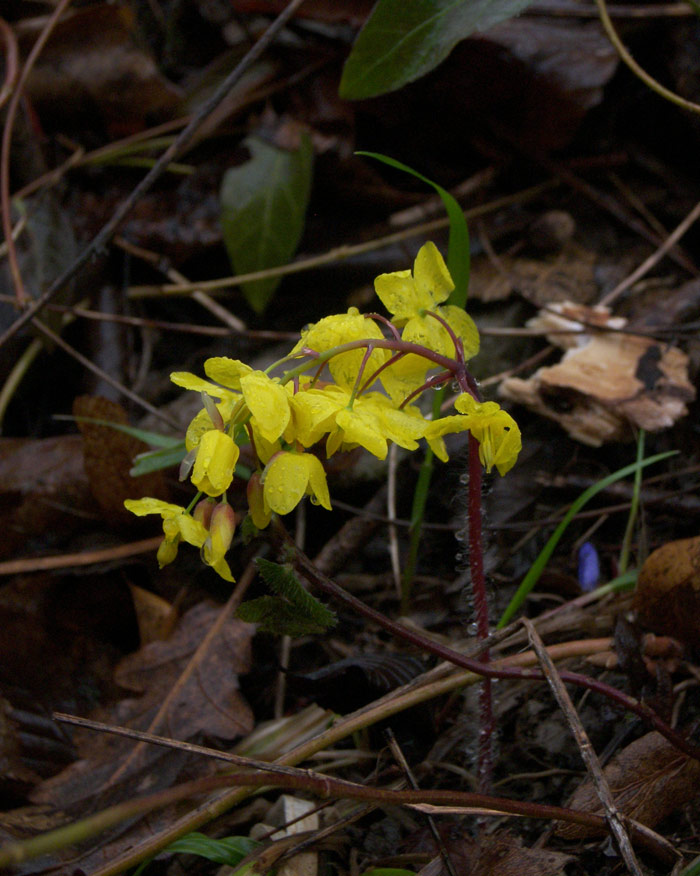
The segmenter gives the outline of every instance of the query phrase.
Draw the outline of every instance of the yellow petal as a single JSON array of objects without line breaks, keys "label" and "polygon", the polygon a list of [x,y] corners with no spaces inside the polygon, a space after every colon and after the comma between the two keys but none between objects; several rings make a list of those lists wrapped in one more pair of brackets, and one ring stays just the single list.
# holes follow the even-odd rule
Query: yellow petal
[{"label": "yellow petal", "polygon": [[274,442],[282,436],[290,420],[289,400],[285,388],[261,371],[254,371],[242,377],[240,382],[245,401],[254,420],[254,424],[262,436],[269,442]]},{"label": "yellow petal", "polygon": [[204,366],[205,373],[213,380],[227,388],[235,390],[241,390],[240,379],[241,377],[251,373],[254,370],[244,362],[226,357],[211,357],[205,361]]},{"label": "yellow petal", "polygon": [[217,496],[224,492],[230,486],[233,476],[235,465],[239,455],[239,449],[230,436],[217,430],[211,430],[203,434],[198,446],[197,455],[191,477],[193,484],[200,490],[211,496]]},{"label": "yellow petal", "polygon": [[316,502],[328,510],[332,510],[325,472],[322,464],[318,458],[311,454],[302,454],[300,458],[304,459],[307,470],[308,482],[307,491],[312,497],[312,501],[316,500]]},{"label": "yellow petal", "polygon": [[129,499],[123,501],[126,509],[138,516],[142,516],[156,513],[161,514],[162,518],[171,517],[185,513],[185,509],[180,506],[149,497],[145,497],[137,500]]},{"label": "yellow petal", "polygon": [[414,266],[414,276],[418,297],[431,303],[422,305],[427,309],[431,309],[436,305],[447,299],[454,288],[454,283],[442,256],[433,242],[429,241],[422,246],[417,255]]},{"label": "yellow petal", "polygon": [[[374,282],[375,291],[387,310],[391,313],[398,324],[414,315],[421,308],[421,303],[417,298],[415,284],[410,269],[391,273],[385,273],[378,276]],[[427,306],[424,302],[422,306]]]},{"label": "yellow petal", "polygon": [[214,397],[220,398],[224,394],[228,394],[226,390],[198,376],[188,372],[174,372],[170,374],[170,378],[173,383],[182,388],[199,392],[205,392]]},{"label": "yellow petal", "polygon": [[305,494],[308,481],[308,471],[302,454],[280,452],[269,464],[264,473],[264,497],[271,511],[280,514],[287,514],[296,507]]},{"label": "yellow petal", "polygon": [[[465,360],[469,360],[479,352],[480,344],[480,339],[478,330],[472,318],[461,308],[454,305],[446,305],[437,309],[438,313],[447,321],[457,337],[461,338],[464,349]],[[454,352],[450,352],[448,355],[454,356]]]}]

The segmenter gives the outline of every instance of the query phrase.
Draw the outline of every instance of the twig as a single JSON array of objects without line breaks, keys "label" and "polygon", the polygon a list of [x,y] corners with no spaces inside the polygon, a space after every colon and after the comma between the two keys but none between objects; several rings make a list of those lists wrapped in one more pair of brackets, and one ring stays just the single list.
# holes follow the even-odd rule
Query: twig
[{"label": "twig", "polygon": [[5,65],[5,74],[4,79],[0,93],[0,108],[2,108],[9,99],[15,88],[19,71],[18,56],[19,56],[16,38],[12,29],[3,18],[0,18],[0,30],[4,47]]},{"label": "twig", "polygon": [[[36,316],[45,305],[92,257],[102,252],[120,224],[141,196],[147,192],[166,170],[170,162],[190,143],[199,127],[227,95],[244,74],[269,46],[304,0],[289,0],[291,1],[209,98],[192,117],[188,124],[154,164],[152,168],[116,210],[112,217],[66,271],[53,282],[47,291],[35,299],[0,337],[0,347]],[[57,9],[70,1],[61,0]]]},{"label": "twig", "polygon": [[39,332],[90,371],[115,388],[126,397],[130,399],[173,429],[180,431],[180,425],[173,419],[161,410],[157,408],[114,378],[86,357],[65,341],[56,333],[36,318],[33,323]]},{"label": "twig", "polygon": [[609,305],[653,268],[672,248],[675,244],[700,217],[700,200],[690,212],[657,249],[654,253],[645,260],[635,271],[622,281],[612,290],[600,299],[599,304]]},{"label": "twig", "polygon": [[548,654],[539,635],[531,621],[522,617],[522,622],[527,630],[530,643],[537,656],[551,690],[568,723],[605,812],[606,818],[628,870],[635,876],[642,876],[642,872],[637,861],[620,814],[617,808],[610,788],[589,738],[554,664]]},{"label": "twig", "polygon": [[700,114],[700,105],[687,100],[666,88],[651,76],[635,61],[622,42],[609,16],[605,0],[596,0],[601,22],[606,33],[621,59],[635,75],[645,83],[650,89],[669,101],[680,107],[691,111]]},{"label": "twig", "polygon": [[[277,519],[276,528],[284,543],[292,548],[292,561],[299,571],[312,582],[322,592],[343,603],[364,617],[374,622],[395,636],[426,652],[431,653],[443,660],[487,678],[515,678],[541,681],[544,677],[542,671],[537,669],[515,669],[502,660],[492,663],[479,662],[428,638],[417,631],[392,620],[385,615],[367,605],[321,573],[303,553],[295,549],[281,523]],[[578,673],[563,670],[560,674],[562,680],[599,693],[637,715],[657,730],[681,751],[700,761],[700,748],[673,729],[659,717],[657,713],[644,703],[601,681]],[[478,643],[477,653],[482,652],[488,641]]]},{"label": "twig", "polygon": [[[27,78],[49,37],[71,0],[59,0],[53,12],[47,21],[41,33],[32,47],[22,70],[14,85],[14,90],[10,98],[4,123],[0,153],[0,200],[3,232],[7,246],[9,267],[18,305],[24,307],[27,297],[19,268],[16,249],[12,231],[10,192],[10,156],[15,117]],[[11,57],[11,51],[8,55],[8,68]]]},{"label": "twig", "polygon": [[163,535],[114,547],[76,553],[14,560],[0,562],[0,576],[23,574],[41,571],[87,566],[151,552],[157,548],[162,540]]},{"label": "twig", "polygon": [[[419,703],[432,699],[478,681],[480,677],[471,672],[454,672],[448,677],[441,677],[446,667],[438,667],[426,675],[422,680],[413,682],[354,713],[339,720],[322,733],[280,756],[275,762],[287,765],[299,764],[316,753],[328,748],[359,730]],[[246,798],[249,792],[244,788],[234,788],[223,791],[213,799],[209,799],[155,835],[144,840],[135,848],[127,851],[97,871],[91,876],[115,876],[161,850],[171,842],[223,814]],[[586,653],[596,653],[610,648],[609,639],[550,646],[549,650],[555,660]],[[500,664],[511,666],[529,666],[537,659],[531,651],[506,658]]]},{"label": "twig", "polygon": [[[389,727],[386,732],[390,748],[395,759],[404,773],[409,784],[414,790],[418,790],[419,786],[413,774],[401,748],[398,743],[392,730]],[[426,819],[437,848],[448,872],[450,876],[457,876],[456,872],[448,851],[436,826],[435,821],[432,815],[426,813]]]},{"label": "twig", "polygon": [[[424,236],[435,230],[447,227],[449,223],[449,218],[440,218],[393,233],[357,244],[338,246],[324,253],[299,259],[286,265],[243,274],[188,284],[164,284],[138,287],[129,291],[130,297],[145,297],[149,295],[162,295],[189,294],[195,288],[206,291],[216,291],[235,287],[244,283],[302,272],[313,268],[344,261],[354,256],[384,248],[398,242],[418,236]],[[527,202],[559,185],[558,180],[550,180],[464,211],[465,218],[469,220],[479,216],[490,214],[507,206]]]}]

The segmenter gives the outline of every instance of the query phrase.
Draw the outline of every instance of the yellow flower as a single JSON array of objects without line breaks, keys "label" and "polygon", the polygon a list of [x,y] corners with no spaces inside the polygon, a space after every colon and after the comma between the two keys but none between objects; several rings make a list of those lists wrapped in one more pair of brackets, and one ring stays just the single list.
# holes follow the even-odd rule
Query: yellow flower
[{"label": "yellow flower", "polygon": [[479,457],[488,473],[495,466],[501,475],[505,475],[514,465],[521,448],[521,433],[513,418],[495,402],[477,403],[469,393],[464,393],[455,400],[455,407],[461,414],[441,418],[428,425],[425,436],[437,456],[446,462],[447,454],[441,437],[446,434],[463,431],[469,431],[479,443]]},{"label": "yellow flower", "polygon": [[239,454],[239,448],[227,433],[215,429],[211,429],[203,433],[196,448],[196,456],[191,476],[192,482],[198,489],[210,496],[217,496],[226,491],[232,482],[235,467]]},{"label": "yellow flower", "polygon": [[413,450],[418,447],[417,440],[425,434],[427,424],[415,407],[409,411],[397,409],[390,399],[378,392],[371,392],[355,398],[350,409],[349,405],[350,395],[336,388],[336,398],[345,395],[345,404],[337,413],[335,419],[335,430],[330,432],[327,442],[327,455],[330,456],[342,446],[361,446],[380,459],[384,459],[388,451],[388,442],[391,441],[406,449]]},{"label": "yellow flower", "polygon": [[[148,497],[137,500],[126,499],[124,504],[127,509],[138,516],[153,514],[160,514],[163,520],[164,538],[157,552],[157,559],[161,569],[176,558],[180,541],[184,541],[201,550],[209,537],[209,533],[201,520],[194,519],[183,507]],[[209,563],[220,576],[230,582],[234,581],[229,568],[222,556],[212,556],[213,562]]]},{"label": "yellow flower", "polygon": [[332,511],[324,468],[318,458],[312,454],[281,451],[270,460],[262,475],[264,508],[279,514],[286,514],[293,510],[305,495],[310,495],[314,504],[319,504]]},{"label": "yellow flower", "polygon": [[184,541],[200,549],[207,538],[207,531],[203,524],[189,515],[183,507],[153,498],[148,497],[137,500],[126,499],[124,503],[126,509],[138,516],[143,516],[151,514],[160,514],[163,520],[163,528],[165,537],[159,548],[157,558],[161,568],[174,560],[177,554],[179,542]]},{"label": "yellow flower", "polygon": [[[412,272],[407,270],[379,275],[375,281],[376,293],[399,327],[403,326],[402,340],[419,344],[446,357],[455,358],[455,345],[448,331],[441,322],[428,314],[433,312],[449,325],[455,336],[463,342],[465,360],[477,354],[479,347],[479,334],[474,322],[462,308],[452,305],[442,306],[454,288],[454,284],[440,252],[432,242],[428,242],[419,249]],[[382,383],[393,398],[404,397],[424,383],[426,373],[433,365],[421,356],[409,354],[384,371],[381,376]]]},{"label": "yellow flower", "polygon": [[[345,343],[367,339],[383,339],[383,333],[377,324],[371,319],[364,317],[355,307],[351,307],[346,314],[330,315],[304,329],[301,334],[301,339],[291,352],[299,353],[307,348],[319,353],[325,352]],[[333,356],[327,364],[331,374],[337,385],[352,391],[366,351],[364,347]],[[367,378],[390,357],[389,351],[382,349],[374,349],[369,357],[364,373]]]},{"label": "yellow flower", "polygon": [[311,447],[335,427],[335,418],[339,410],[346,405],[350,394],[343,392],[342,397],[335,387],[324,387],[305,390],[297,392],[289,399],[294,422],[295,439],[305,447]]}]

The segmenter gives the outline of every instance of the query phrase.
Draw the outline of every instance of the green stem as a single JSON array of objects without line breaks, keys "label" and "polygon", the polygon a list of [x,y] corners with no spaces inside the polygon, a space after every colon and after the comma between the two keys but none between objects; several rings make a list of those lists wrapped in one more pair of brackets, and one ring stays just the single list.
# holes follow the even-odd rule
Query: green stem
[{"label": "green stem", "polygon": [[[618,565],[618,571],[620,575],[624,575],[627,570],[632,541],[639,507],[642,479],[642,470],[640,465],[635,472],[633,490],[627,524],[622,544]],[[637,450],[637,463],[639,466],[644,457],[645,431],[641,428],[638,435]]]}]

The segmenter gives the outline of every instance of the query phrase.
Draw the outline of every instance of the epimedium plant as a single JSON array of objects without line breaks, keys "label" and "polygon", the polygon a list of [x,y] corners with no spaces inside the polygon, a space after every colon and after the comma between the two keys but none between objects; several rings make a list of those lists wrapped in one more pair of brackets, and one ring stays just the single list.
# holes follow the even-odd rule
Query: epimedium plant
[{"label": "epimedium plant", "polygon": [[[200,550],[202,560],[227,581],[234,581],[226,556],[235,535],[234,512],[227,500],[242,442],[249,442],[257,464],[247,488],[249,515],[256,529],[266,529],[273,514],[286,515],[306,496],[329,511],[332,506],[323,463],[313,450],[324,442],[326,457],[360,446],[383,460],[391,443],[415,451],[423,438],[441,461],[448,458],[443,436],[466,430],[477,444],[479,461],[489,472],[495,467],[502,476],[514,465],[522,445],[519,428],[511,416],[494,402],[482,402],[466,363],[480,348],[477,327],[463,308],[445,303],[455,286],[438,248],[430,241],[419,250],[413,269],[383,274],[375,279],[375,290],[391,316],[364,314],[351,307],[347,313],[328,316],[304,329],[291,353],[262,372],[239,360],[215,356],[204,363],[206,379],[184,371],[170,375],[176,385],[201,394],[203,407],[188,426],[185,440],[187,452],[180,469],[181,480],[189,478],[197,491],[187,508],[148,497],[126,500],[126,508],[138,516],[156,514],[162,517],[164,537],[156,556],[161,567],[173,561],[182,541]],[[423,392],[455,382],[461,391],[455,400],[456,414],[429,420],[416,402]]]}]

